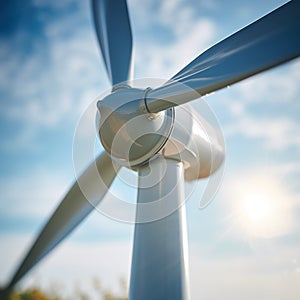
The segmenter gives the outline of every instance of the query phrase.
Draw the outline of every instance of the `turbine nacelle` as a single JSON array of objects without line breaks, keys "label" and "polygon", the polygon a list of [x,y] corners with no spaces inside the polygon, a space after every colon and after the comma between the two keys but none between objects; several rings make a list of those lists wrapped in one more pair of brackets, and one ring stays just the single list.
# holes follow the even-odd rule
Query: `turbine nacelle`
[{"label": "turbine nacelle", "polygon": [[114,90],[111,94],[99,101],[97,105],[100,113],[100,117],[97,121],[98,130],[101,143],[105,149],[118,164],[134,169],[145,164],[150,160],[160,155],[183,162],[185,169],[185,176],[187,180],[193,180],[199,178],[207,177],[217,170],[224,160],[224,145],[219,139],[216,131],[188,105],[184,105],[180,107],[172,108],[156,113],[149,113],[147,109],[146,96],[148,89],[144,90],[140,89],[126,87],[122,87]]}]

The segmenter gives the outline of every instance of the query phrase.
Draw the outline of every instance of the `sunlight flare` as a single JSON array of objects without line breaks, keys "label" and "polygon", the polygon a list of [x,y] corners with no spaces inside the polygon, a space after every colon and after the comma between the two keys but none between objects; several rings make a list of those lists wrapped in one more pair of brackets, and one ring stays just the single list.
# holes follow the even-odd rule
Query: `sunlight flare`
[{"label": "sunlight flare", "polygon": [[249,237],[271,238],[285,234],[291,230],[293,221],[292,214],[292,208],[293,200],[285,189],[284,187],[284,183],[277,178],[270,176],[263,176],[259,177],[255,176],[249,176],[241,183],[235,193],[232,197],[233,201],[232,202],[234,227],[241,233]]}]

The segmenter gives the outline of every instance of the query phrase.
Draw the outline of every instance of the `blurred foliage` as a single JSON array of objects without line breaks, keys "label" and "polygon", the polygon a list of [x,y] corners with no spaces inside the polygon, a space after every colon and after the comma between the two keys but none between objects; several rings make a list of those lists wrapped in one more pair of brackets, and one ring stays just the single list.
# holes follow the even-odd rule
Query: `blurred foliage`
[{"label": "blurred foliage", "polygon": [[32,289],[30,289],[25,291],[17,292],[12,292],[14,293],[10,296],[10,300],[59,300],[58,298],[54,297],[55,298],[50,297],[40,290],[36,288]]},{"label": "blurred foliage", "polygon": [[[36,288],[31,288],[26,290],[14,291],[10,296],[9,300],[66,300],[71,298],[67,297],[69,298],[60,297],[58,292],[48,292],[44,291],[39,288],[35,287]],[[99,298],[97,299],[108,300],[128,300],[127,293],[127,288],[126,281],[121,278],[119,282],[121,291],[121,295],[117,295],[113,292],[107,289],[103,288],[101,282],[97,279],[93,279],[93,286],[94,290]],[[88,293],[78,288],[74,292],[74,299],[72,296],[72,299],[86,300],[90,300],[91,298]]]}]

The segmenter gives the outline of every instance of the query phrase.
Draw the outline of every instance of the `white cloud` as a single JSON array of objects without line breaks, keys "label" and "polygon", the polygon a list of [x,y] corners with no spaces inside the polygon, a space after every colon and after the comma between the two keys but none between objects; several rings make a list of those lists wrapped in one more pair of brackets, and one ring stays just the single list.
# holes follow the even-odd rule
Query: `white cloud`
[{"label": "white cloud", "polygon": [[233,123],[224,127],[224,131],[227,136],[239,135],[243,137],[248,137],[262,141],[263,145],[267,148],[275,150],[285,150],[291,147],[295,147],[298,149],[300,146],[300,136],[298,135],[299,129],[299,123],[291,118],[270,117],[260,118],[255,116],[250,113],[244,113],[239,116],[239,118],[235,117]]},{"label": "white cloud", "polygon": [[270,150],[282,151],[287,150],[292,148],[297,150],[300,146],[300,139],[298,133],[300,124],[296,114],[299,110],[298,95],[300,94],[299,83],[299,61],[294,61],[287,65],[248,79],[235,85],[231,88],[227,89],[215,94],[210,100],[214,97],[217,98],[215,102],[218,114],[222,118],[225,114],[226,118],[221,122],[224,126],[224,131],[228,138],[236,136],[251,138]]},{"label": "white cloud", "polygon": [[[33,276],[38,278],[46,283],[50,281],[58,281],[63,285],[69,286],[77,281],[82,285],[88,284],[94,277],[98,277],[101,281],[103,285],[114,290],[118,290],[118,278],[123,277],[128,278],[131,260],[131,243],[118,241],[114,242],[93,243],[84,245],[70,241],[63,245],[45,261]],[[31,283],[29,279],[27,283]]]},{"label": "white cloud", "polygon": [[[209,46],[213,41],[216,34],[216,26],[212,19],[197,16],[194,5],[190,3],[180,0],[174,1],[158,1],[155,5],[152,1],[147,1],[141,6],[133,1],[129,1],[129,8],[132,16],[133,26],[134,40],[137,47],[135,64],[138,72],[138,76],[166,79],[176,73]],[[157,36],[157,31],[152,27],[159,27],[167,32],[163,44]],[[143,32],[147,32],[147,40],[143,36]]]},{"label": "white cloud", "polygon": [[[246,255],[241,253],[227,256],[226,255],[218,256],[213,249],[202,244],[191,244],[190,249],[190,275],[191,299],[199,299],[205,295],[205,299],[215,300],[221,298],[250,300],[257,298],[267,300],[298,300],[299,291],[299,278],[300,248],[280,245],[271,244],[260,249],[259,253],[254,251]],[[118,241],[112,242],[92,243],[83,245],[70,240],[61,246],[34,270],[28,276],[22,283],[22,286],[41,286],[48,290],[54,287],[60,292],[60,296],[76,298],[72,295],[78,286],[84,291],[91,294],[93,299],[97,299],[97,295],[93,293],[92,282],[93,278],[98,277],[104,287],[118,291],[118,279],[123,276],[128,281],[131,259],[132,243],[127,241],[123,242]],[[0,260],[2,268],[1,277],[1,283],[5,282],[21,257],[23,252],[30,243],[30,239],[25,236],[0,236],[3,243]]]},{"label": "white cloud", "polygon": [[159,12],[157,16],[157,22],[159,22],[163,25],[171,29],[177,37],[179,37],[191,31],[195,32],[195,28],[193,26],[193,21],[195,21],[195,15],[194,17],[193,7],[188,5],[184,1],[180,0],[174,1],[161,1],[161,6]]},{"label": "white cloud", "polygon": [[298,173],[300,173],[300,162],[290,162],[286,163],[279,163],[275,165],[272,166],[273,171],[274,173],[282,176],[291,175],[295,175]]},{"label": "white cloud", "polygon": [[299,84],[300,78],[299,70],[300,66],[300,59],[291,62],[287,65],[269,72],[265,74],[262,74],[244,81],[240,83],[236,88],[238,92],[243,100],[248,102],[248,105],[254,102],[259,102],[267,106],[271,104],[281,103],[283,105],[287,105],[288,102],[291,106],[291,101],[295,100],[295,97],[300,94],[300,88]]},{"label": "white cloud", "polygon": [[[192,299],[199,299],[205,295],[205,299],[215,300],[220,298],[229,299],[237,299],[250,300],[254,299],[275,300],[287,299],[288,300],[297,300],[300,292],[299,281],[299,274],[297,270],[299,267],[299,258],[300,248],[292,247],[276,246],[274,245],[264,253],[258,254],[252,251],[251,255],[240,255],[237,253],[230,257],[220,257],[213,255],[211,249],[202,250],[206,247],[202,245],[191,245],[191,274],[190,278],[191,282]],[[218,246],[223,247],[220,243]]]},{"label": "white cloud", "polygon": [[[45,57],[39,54],[40,48],[33,52],[27,60],[23,61],[18,57],[18,53],[15,53],[15,57],[10,59],[2,65],[2,74],[8,74],[5,81],[1,79],[2,92],[5,92],[13,97],[14,101],[7,106],[2,108],[2,113],[11,118],[24,121],[26,123],[34,123],[38,126],[54,126],[63,120],[78,115],[78,107],[82,101],[86,101],[86,99],[82,99],[82,93],[86,93],[86,90],[94,88],[93,83],[97,82],[97,75],[94,67],[95,61],[99,61],[99,56],[94,48],[90,38],[83,35],[74,34],[71,38],[54,41],[49,48],[49,61],[45,61]],[[13,84],[15,88],[12,88],[9,82]]]},{"label": "white cloud", "polygon": [[[12,142],[22,148],[33,144],[35,135],[48,128],[55,129],[67,124],[75,125],[75,121],[88,101],[92,101],[105,86],[101,81],[101,60],[92,28],[87,20],[90,15],[89,9],[85,9],[86,15],[82,11],[76,10],[65,17],[44,21],[45,30],[48,37],[42,43],[38,38],[26,37],[26,39],[31,38],[31,52],[26,53],[22,48],[14,47],[12,52],[12,45],[22,45],[25,36],[19,35],[13,36],[1,41],[1,56],[0,89],[3,98],[0,113],[6,120],[20,124],[19,129],[15,136],[11,136]],[[107,82],[105,73],[103,73],[102,81]]]},{"label": "white cloud", "polygon": [[26,177],[23,173],[17,176],[4,178],[0,181],[0,185],[2,198],[0,205],[1,213],[8,216],[32,218],[33,217],[37,218],[48,217],[49,213],[57,206],[72,181],[72,176],[68,177],[69,174],[63,174],[61,170],[57,170],[54,174],[53,171],[43,169],[38,169],[34,170],[30,170]]},{"label": "white cloud", "polygon": [[10,234],[0,234],[1,246],[1,256],[0,254],[1,268],[2,270],[0,274],[0,285],[1,287],[7,283],[10,279],[18,263],[24,255],[24,251],[28,248],[31,242],[30,236],[18,234],[19,235],[13,236]]},{"label": "white cloud", "polygon": [[162,45],[155,44],[152,39],[151,44],[144,44],[136,56],[137,67],[141,69],[141,65],[148,77],[167,79],[176,73],[197,56],[208,46],[214,35],[215,30],[214,23],[208,19],[203,19],[195,23],[193,27],[193,31],[188,32],[187,34],[181,35],[175,39],[173,43]]},{"label": "white cloud", "polygon": [[[39,286],[48,290],[56,286],[62,294],[59,296],[71,297],[75,289],[74,287],[79,284],[84,291],[93,293],[92,283],[94,278],[98,278],[105,288],[112,289],[115,291],[119,290],[118,280],[122,277],[128,278],[131,261],[131,243],[127,241],[103,242],[84,244],[69,240],[62,244],[34,269],[29,274],[21,283],[22,287]],[[0,259],[1,263],[1,270],[0,279],[2,285],[9,280],[15,269],[32,241],[29,236],[16,235],[14,236],[2,235],[0,238],[2,247]]]}]

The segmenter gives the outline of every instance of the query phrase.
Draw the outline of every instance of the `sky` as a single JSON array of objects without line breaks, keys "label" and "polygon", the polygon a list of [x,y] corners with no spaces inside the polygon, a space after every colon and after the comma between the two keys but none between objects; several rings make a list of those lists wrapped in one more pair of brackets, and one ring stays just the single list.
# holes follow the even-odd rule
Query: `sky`
[{"label": "sky", "polygon": [[[187,211],[190,266],[191,299],[234,299],[299,300],[300,260],[300,187],[298,179],[300,174],[299,97],[300,59],[251,78],[192,103],[193,107],[200,112],[202,100],[213,111],[222,129],[226,144],[226,158],[222,183],[215,198],[205,209],[198,209],[206,181],[200,181],[186,203]],[[75,176],[72,156],[74,132],[81,115],[97,96],[109,91],[110,86],[96,40],[89,1],[14,0],[1,2],[0,19],[0,214],[0,286],[6,283],[47,219],[54,210],[74,180]],[[149,78],[161,81],[167,80],[199,54],[217,42],[284,3],[280,0],[258,1],[231,1],[155,0],[128,0],[128,4],[134,40],[134,78]],[[97,277],[105,287],[117,290],[119,277],[129,278],[134,225],[116,221],[95,211],[54,251],[30,273],[20,284],[27,287],[37,284],[47,288],[55,286],[65,297],[71,297],[74,287],[91,290],[93,278]],[[114,192],[131,202],[136,196],[136,190],[122,185],[118,179],[113,186]],[[124,176],[136,178],[135,174],[122,171]],[[99,144],[96,149],[99,153],[102,149]]]}]

